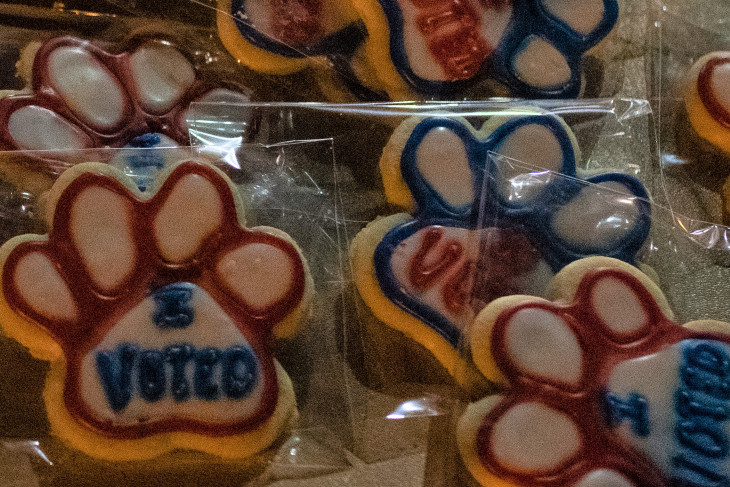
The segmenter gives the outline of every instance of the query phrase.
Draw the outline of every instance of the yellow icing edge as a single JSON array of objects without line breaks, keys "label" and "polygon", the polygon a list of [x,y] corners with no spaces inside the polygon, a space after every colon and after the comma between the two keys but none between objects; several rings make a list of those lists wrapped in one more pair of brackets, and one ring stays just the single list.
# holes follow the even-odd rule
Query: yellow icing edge
[{"label": "yellow icing edge", "polygon": [[400,332],[421,345],[429,351],[455,380],[459,386],[469,391],[483,387],[483,381],[466,358],[439,334],[420,320],[395,305],[383,292],[377,280],[373,258],[376,247],[387,233],[393,228],[412,220],[409,214],[397,214],[387,217],[379,218],[369,224],[354,237],[350,249],[350,257],[355,285],[361,297],[376,318],[391,328]]},{"label": "yellow icing edge", "polygon": [[256,47],[244,39],[238,30],[235,20],[230,13],[232,6],[232,0],[218,0],[216,15],[219,36],[223,44],[233,57],[246,66],[256,71],[267,74],[286,75],[294,73],[310,66],[313,60],[308,58],[290,58],[272,53]]},{"label": "yellow icing edge", "polygon": [[698,78],[701,71],[708,62],[717,57],[722,57],[730,55],[730,52],[714,52],[701,57],[693,66],[688,73],[684,93],[684,99],[685,107],[691,126],[700,137],[727,153],[730,154],[730,130],[715,119],[706,108],[700,97],[698,87]]},{"label": "yellow icing edge", "polygon": [[287,374],[279,364],[275,362],[279,392],[275,409],[272,415],[252,431],[228,436],[216,437],[186,432],[161,433],[138,439],[124,439],[110,438],[98,433],[79,422],[71,415],[64,405],[63,392],[66,365],[64,360],[52,361],[46,380],[43,397],[52,433],[68,445],[92,457],[112,461],[133,461],[148,460],[176,450],[195,450],[229,459],[241,459],[249,457],[267,448],[289,427],[294,423],[298,415],[293,386]]},{"label": "yellow icing edge", "polygon": [[493,487],[518,487],[518,485],[500,478],[489,471],[482,463],[477,451],[477,433],[482,425],[483,419],[504,397],[500,395],[492,395],[469,405],[458,421],[456,427],[456,443],[463,463],[474,479],[481,485]]},{"label": "yellow icing edge", "polygon": [[392,100],[412,100],[420,98],[406,83],[397,70],[390,56],[390,31],[386,16],[378,0],[352,0],[353,5],[367,29],[368,37],[365,42],[365,50],[367,62],[375,71],[385,90]]}]

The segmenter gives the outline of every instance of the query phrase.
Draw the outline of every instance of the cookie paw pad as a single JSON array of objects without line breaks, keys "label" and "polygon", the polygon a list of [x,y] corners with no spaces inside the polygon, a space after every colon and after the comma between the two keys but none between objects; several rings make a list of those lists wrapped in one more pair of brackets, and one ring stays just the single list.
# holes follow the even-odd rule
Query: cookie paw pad
[{"label": "cookie paw pad", "polygon": [[[2,287],[5,304],[21,321],[8,331],[38,355],[44,330],[61,351],[50,358],[65,370],[59,377],[48,376],[46,402],[53,428],[66,440],[93,455],[99,455],[87,440],[79,442],[79,429],[107,440],[142,440],[170,435],[150,452],[138,447],[125,454],[131,458],[146,458],[179,447],[192,447],[185,434],[211,438],[243,438],[269,425],[278,407],[292,410],[290,384],[278,369],[269,347],[273,335],[287,333],[276,326],[291,326],[307,300],[307,269],[299,252],[289,238],[240,226],[236,197],[227,179],[211,167],[189,162],[176,166],[153,195],[145,198],[125,177],[110,168],[80,166],[76,174],[58,182],[53,225],[48,238],[21,237],[6,244]],[[241,457],[266,446],[275,436],[234,452],[220,453],[220,447],[203,440],[195,449]],[[62,406],[70,417],[53,413]],[[47,392],[59,389],[60,398]]]}]

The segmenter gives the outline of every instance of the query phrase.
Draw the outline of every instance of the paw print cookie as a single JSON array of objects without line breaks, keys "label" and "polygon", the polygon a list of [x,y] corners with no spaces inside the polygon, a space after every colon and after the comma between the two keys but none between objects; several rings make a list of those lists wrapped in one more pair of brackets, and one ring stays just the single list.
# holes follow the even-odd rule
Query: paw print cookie
[{"label": "paw print cookie", "polygon": [[[116,51],[108,52],[85,40],[66,36],[52,39],[42,44],[34,55],[29,82],[29,93],[11,95],[0,100],[0,143],[5,150],[71,150],[106,147],[140,146],[155,138],[155,146],[188,145],[187,111],[191,102],[221,102],[242,103],[250,100],[248,92],[221,82],[207,81],[189,58],[172,43],[162,38],[143,36],[132,37]],[[138,137],[147,138],[137,142]]]},{"label": "paw print cookie", "polygon": [[48,236],[26,235],[12,239],[1,248],[2,276],[0,315],[5,333],[27,347],[33,356],[50,362],[43,395],[52,433],[67,444],[91,456],[114,461],[147,459],[178,449],[193,449],[228,458],[245,458],[267,447],[288,428],[297,415],[292,383],[272,354],[272,340],[293,335],[311,298],[313,286],[307,266],[296,244],[284,232],[268,227],[245,228],[242,203],[233,185],[218,169],[199,163],[186,161],[160,174],[156,185],[142,194],[131,179],[106,164],[81,164],[65,172],[50,193],[51,222]]},{"label": "paw print cookie", "polygon": [[365,33],[348,1],[334,0],[218,0],[217,21],[220,38],[231,54],[242,63],[255,71],[274,74],[289,74],[315,64],[326,63],[326,57],[352,53],[362,43]]},{"label": "paw print cookie", "polygon": [[579,2],[564,0],[355,0],[354,4],[368,29],[367,49],[369,58],[389,94],[395,99],[410,99],[412,93],[433,97],[454,96],[474,83],[488,79],[494,79],[506,85],[516,95],[535,98],[558,97],[576,97],[581,89],[581,67],[583,54],[594,46],[612,30],[618,18],[617,0],[590,0]]},{"label": "paw print cookie", "polygon": [[[531,115],[498,116],[477,132],[466,120],[455,118],[432,118],[408,121],[398,128],[382,154],[381,171],[388,201],[410,209],[411,214],[399,214],[374,221],[354,238],[351,253],[358,292],[377,318],[428,349],[451,374],[458,374],[459,345],[474,316],[486,304],[501,296],[516,294],[542,295],[552,275],[571,262],[590,255],[612,256],[632,264],[650,229],[650,211],[644,188],[633,176],[611,173],[587,179],[593,187],[575,179],[578,153],[575,139],[563,121],[555,116],[535,112]],[[489,158],[491,152],[573,177],[559,178],[545,171],[527,172],[498,166]]]},{"label": "paw print cookie", "polygon": [[631,266],[603,258],[589,258],[567,266],[552,282],[554,302],[528,297],[499,299],[483,310],[475,321],[470,341],[473,359],[482,374],[507,388],[501,395],[491,396],[469,406],[458,422],[457,439],[463,462],[476,480],[483,486],[650,487],[727,485],[730,474],[730,411],[728,403],[730,396],[730,324],[710,321],[695,322],[682,326],[674,323],[666,300],[654,282]]}]

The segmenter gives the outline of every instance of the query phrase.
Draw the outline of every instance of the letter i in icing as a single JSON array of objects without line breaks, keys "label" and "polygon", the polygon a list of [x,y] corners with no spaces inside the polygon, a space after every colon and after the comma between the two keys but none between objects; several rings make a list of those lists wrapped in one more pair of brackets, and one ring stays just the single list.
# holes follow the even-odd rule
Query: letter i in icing
[{"label": "letter i in icing", "polygon": [[666,299],[655,284],[636,269],[611,259],[594,257],[573,262],[556,276],[551,286],[554,302],[525,296],[496,300],[477,316],[470,342],[473,360],[485,377],[504,386],[505,392],[471,404],[458,422],[457,439],[461,456],[471,475],[483,485],[525,486],[608,487],[729,486],[730,480],[730,324],[710,321],[693,322],[683,326],[674,323]]},{"label": "letter i in icing", "polygon": [[146,460],[176,449],[194,449],[229,458],[244,458],[264,449],[285,431],[297,414],[291,381],[271,354],[271,339],[294,334],[313,290],[306,264],[296,244],[284,232],[268,227],[245,228],[241,201],[231,182],[217,169],[200,163],[183,162],[160,174],[154,185],[143,193],[120,171],[102,164],[82,164],[65,172],[50,192],[51,219],[50,234],[17,236],[2,247],[2,296],[0,310],[4,332],[27,347],[34,356],[51,362],[43,395],[52,432],[67,444],[95,457],[111,460]]}]

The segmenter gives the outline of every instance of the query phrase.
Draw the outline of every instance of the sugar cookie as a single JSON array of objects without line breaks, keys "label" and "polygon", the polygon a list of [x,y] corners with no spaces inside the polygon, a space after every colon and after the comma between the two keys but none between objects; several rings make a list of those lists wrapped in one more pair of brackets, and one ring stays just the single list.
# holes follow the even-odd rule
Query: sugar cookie
[{"label": "sugar cookie", "polygon": [[647,276],[617,260],[592,257],[567,265],[551,284],[553,302],[526,296],[498,299],[486,307],[476,318],[470,341],[473,360],[485,377],[506,387],[505,393],[488,397],[469,406],[458,422],[456,437],[462,460],[473,477],[483,486],[662,487],[681,485],[724,485],[730,476],[728,381],[730,374],[730,323],[703,321],[680,326],[672,321],[672,313],[663,294]]},{"label": "sugar cookie", "polygon": [[88,455],[109,460],[145,460],[178,449],[193,449],[228,458],[244,458],[264,449],[280,436],[297,414],[292,383],[271,353],[271,339],[294,335],[314,289],[307,266],[296,244],[284,232],[268,227],[246,228],[241,199],[229,179],[212,166],[186,161],[160,173],[154,186],[141,193],[135,182],[107,164],[81,164],[65,172],[52,189],[49,199],[50,234],[17,236],[1,248],[2,288],[0,311],[4,332],[27,347],[33,356],[51,362],[43,394],[52,434]]}]

